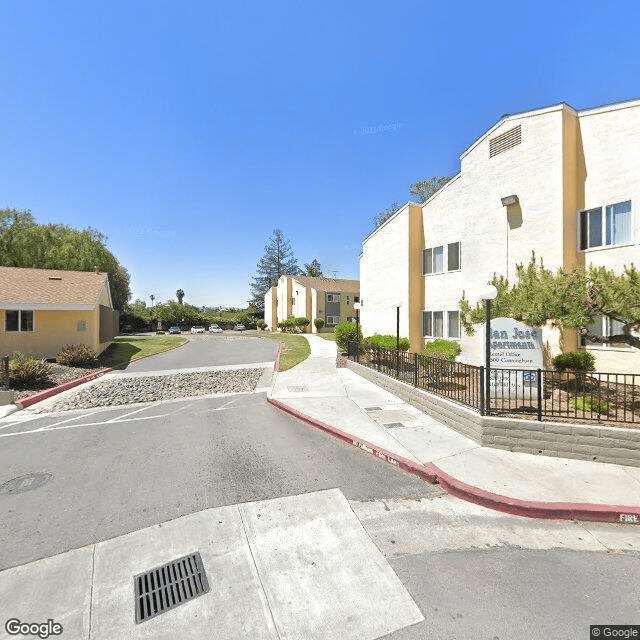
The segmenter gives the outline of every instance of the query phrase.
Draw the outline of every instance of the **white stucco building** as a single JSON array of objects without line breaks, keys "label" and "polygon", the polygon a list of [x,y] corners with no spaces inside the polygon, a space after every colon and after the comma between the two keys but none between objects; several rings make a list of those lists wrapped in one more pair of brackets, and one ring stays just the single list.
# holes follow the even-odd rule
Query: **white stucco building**
[{"label": "white stucco building", "polygon": [[[460,173],[422,205],[409,202],[364,241],[360,263],[362,312],[361,319],[365,335],[396,332],[396,305],[400,304],[400,332],[411,339],[412,350],[420,350],[426,341],[441,337],[461,342],[461,361],[482,364],[481,331],[472,338],[465,335],[459,324],[459,302],[463,295],[474,305],[480,290],[496,273],[514,280],[516,264],[529,262],[533,251],[547,268],[601,265],[619,271],[632,262],[640,266],[640,221],[637,211],[640,200],[640,100],[577,111],[566,103],[503,117],[460,155]],[[640,373],[640,352],[625,346],[581,345],[577,331],[544,330],[546,355],[588,347],[595,354],[598,371]],[[601,332],[613,330],[603,320]]]}]

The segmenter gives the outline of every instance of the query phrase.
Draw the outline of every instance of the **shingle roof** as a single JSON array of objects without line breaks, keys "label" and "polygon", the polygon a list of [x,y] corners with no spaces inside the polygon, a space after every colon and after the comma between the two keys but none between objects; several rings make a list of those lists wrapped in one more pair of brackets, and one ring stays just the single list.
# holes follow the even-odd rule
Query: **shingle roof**
[{"label": "shingle roof", "polygon": [[346,293],[359,293],[360,287],[359,280],[336,279],[302,276],[294,276],[292,278],[304,286],[327,292]]},{"label": "shingle roof", "polygon": [[0,267],[0,303],[4,305],[9,304],[45,304],[68,305],[96,305],[100,294],[107,280],[107,273],[102,273],[60,270],[52,270],[10,267]]}]

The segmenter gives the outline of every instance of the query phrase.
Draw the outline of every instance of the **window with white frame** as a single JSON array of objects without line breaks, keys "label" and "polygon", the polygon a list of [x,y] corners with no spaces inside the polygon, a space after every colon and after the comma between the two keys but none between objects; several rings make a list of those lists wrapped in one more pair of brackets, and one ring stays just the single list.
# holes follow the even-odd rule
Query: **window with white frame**
[{"label": "window with white frame", "polygon": [[[616,335],[624,334],[624,324],[605,316],[601,316],[594,319],[588,326],[588,330],[591,335],[598,337],[606,337]],[[616,343],[612,344],[596,342],[588,339],[587,337],[581,337],[581,346],[585,347],[616,348],[630,348],[630,345],[623,343]]]},{"label": "window with white frame", "polygon": [[30,310],[7,310],[5,313],[5,332],[29,332],[33,331],[33,318],[34,312]]},{"label": "window with white frame", "polygon": [[581,251],[599,247],[623,244],[632,242],[632,224],[631,201],[626,201],[603,207],[599,207],[579,212],[579,247]]},{"label": "window with white frame", "polygon": [[460,311],[423,311],[423,336],[428,337],[441,338],[445,337],[459,339],[460,337]]},{"label": "window with white frame", "polygon": [[327,316],[326,318],[326,322],[327,326],[333,326],[339,324],[340,320],[339,316]]},{"label": "window with white frame", "polygon": [[340,303],[340,295],[335,293],[327,293],[326,301],[329,303],[336,302]]},{"label": "window with white frame", "polygon": [[446,262],[445,259],[445,245],[423,249],[423,275],[441,273],[445,272],[445,262],[446,264],[446,271],[456,271],[461,269],[461,242],[454,242],[446,245]]}]

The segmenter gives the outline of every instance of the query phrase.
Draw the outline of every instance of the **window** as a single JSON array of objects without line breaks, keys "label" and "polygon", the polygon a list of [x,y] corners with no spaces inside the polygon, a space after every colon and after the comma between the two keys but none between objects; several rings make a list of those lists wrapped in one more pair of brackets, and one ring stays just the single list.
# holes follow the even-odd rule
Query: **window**
[{"label": "window", "polygon": [[350,297],[348,294],[346,297],[346,304],[349,305],[350,303]]},{"label": "window", "polygon": [[447,267],[448,271],[454,271],[460,269],[460,242],[456,242],[448,244],[447,254],[448,258],[448,265]]},{"label": "window", "polygon": [[8,332],[20,332],[33,331],[33,311],[17,310],[7,310],[5,313],[5,330]]},{"label": "window", "polygon": [[339,324],[340,319],[339,316],[327,316],[326,318],[326,322],[327,326],[333,326]]},{"label": "window", "polygon": [[460,315],[459,311],[447,311],[448,337],[458,339],[460,338]]},{"label": "window", "polygon": [[423,336],[432,336],[432,313],[424,310],[423,315]]},{"label": "window", "polygon": [[360,302],[359,296],[354,296],[354,303],[356,303]]},{"label": "window", "polygon": [[[602,337],[622,334],[624,326],[621,322],[603,316],[596,318],[588,326],[589,333],[598,337]],[[596,346],[602,348],[631,348],[629,344],[623,343],[608,344],[606,343],[593,342],[585,337],[581,337],[581,346]]]},{"label": "window", "polygon": [[[444,267],[445,261],[444,246],[436,246],[438,247],[427,248],[423,250],[423,275],[441,273],[445,271]],[[447,271],[454,271],[461,269],[460,253],[460,242],[455,242],[447,245]]]},{"label": "window", "polygon": [[328,293],[327,296],[327,302],[329,303],[336,302],[340,303],[340,295],[338,294],[332,293]]},{"label": "window", "polygon": [[78,332],[82,332],[86,331],[86,321],[82,320],[81,320],[77,322],[77,330]]},{"label": "window", "polygon": [[579,212],[579,248],[583,251],[591,248],[628,243],[632,241],[631,222],[631,200],[606,206],[604,217],[602,207]]}]

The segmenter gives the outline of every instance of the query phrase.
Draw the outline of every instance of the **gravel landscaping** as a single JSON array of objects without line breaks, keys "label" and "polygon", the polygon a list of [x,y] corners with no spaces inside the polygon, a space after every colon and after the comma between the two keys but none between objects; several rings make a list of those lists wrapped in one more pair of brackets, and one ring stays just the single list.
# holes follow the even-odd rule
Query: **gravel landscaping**
[{"label": "gravel landscaping", "polygon": [[240,369],[209,372],[185,373],[157,376],[123,377],[96,383],[45,407],[35,410],[38,413],[149,402],[212,394],[250,392],[254,390],[263,372],[263,369]]}]

